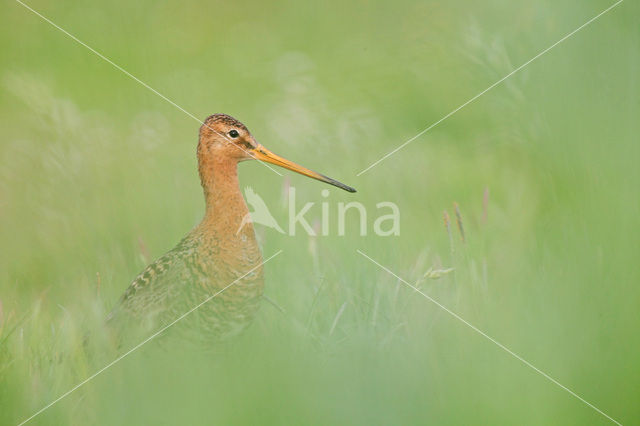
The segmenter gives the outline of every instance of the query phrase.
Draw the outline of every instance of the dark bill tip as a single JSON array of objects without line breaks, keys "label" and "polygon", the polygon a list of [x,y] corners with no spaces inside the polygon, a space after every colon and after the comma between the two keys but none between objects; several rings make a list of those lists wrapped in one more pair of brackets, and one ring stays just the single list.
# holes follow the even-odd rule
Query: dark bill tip
[{"label": "dark bill tip", "polygon": [[323,176],[326,180],[325,181],[330,184],[344,190],[348,192],[353,193],[357,192],[356,189],[342,183],[331,178],[327,177],[323,175]]}]

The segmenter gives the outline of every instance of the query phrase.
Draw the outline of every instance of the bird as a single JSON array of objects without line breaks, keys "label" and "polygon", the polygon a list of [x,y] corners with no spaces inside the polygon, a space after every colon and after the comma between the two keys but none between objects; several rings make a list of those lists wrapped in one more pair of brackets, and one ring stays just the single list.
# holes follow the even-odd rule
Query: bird
[{"label": "bird", "polygon": [[130,328],[145,332],[171,325],[179,319],[181,332],[200,341],[215,342],[237,334],[250,324],[257,313],[264,289],[263,258],[252,223],[245,219],[250,212],[240,190],[238,178],[238,163],[248,160],[255,160],[276,165],[351,192],[357,192],[354,188],[292,162],[268,150],[256,140],[246,126],[236,119],[226,114],[212,114],[200,126],[197,150],[198,170],[205,201],[205,212],[202,220],[171,250],[146,267],[125,290],[116,306],[107,317],[107,322],[120,330]]},{"label": "bird", "polygon": [[245,196],[247,201],[253,209],[253,213],[247,213],[242,220],[239,228],[235,233],[239,233],[246,224],[250,222],[260,224],[264,226],[272,228],[276,230],[280,233],[284,233],[284,232],[275,219],[271,214],[265,202],[250,186],[245,189]]}]

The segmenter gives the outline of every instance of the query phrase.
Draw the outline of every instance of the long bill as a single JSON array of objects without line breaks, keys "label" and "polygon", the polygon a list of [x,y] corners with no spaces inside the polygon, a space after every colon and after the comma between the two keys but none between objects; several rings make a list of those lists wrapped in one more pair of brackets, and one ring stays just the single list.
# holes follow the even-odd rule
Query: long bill
[{"label": "long bill", "polygon": [[332,185],[352,193],[356,192],[355,189],[340,182],[321,174],[301,166],[278,155],[270,151],[261,145],[258,145],[255,149],[251,150],[251,154],[258,160],[270,163],[290,170],[309,177]]}]

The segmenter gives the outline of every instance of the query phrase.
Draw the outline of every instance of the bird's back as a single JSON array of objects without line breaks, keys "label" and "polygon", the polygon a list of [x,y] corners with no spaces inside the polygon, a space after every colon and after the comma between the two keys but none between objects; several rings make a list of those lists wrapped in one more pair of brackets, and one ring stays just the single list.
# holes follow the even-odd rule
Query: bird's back
[{"label": "bird's back", "polygon": [[227,264],[219,252],[216,242],[204,238],[196,232],[192,232],[173,249],[145,268],[129,286],[107,320],[122,330],[132,327],[138,333],[150,334],[176,322],[172,327],[198,340],[215,341],[242,330],[250,323],[258,308],[263,291],[262,269],[250,272],[250,264],[260,261],[259,255],[253,262],[248,262],[247,270],[239,271]]}]

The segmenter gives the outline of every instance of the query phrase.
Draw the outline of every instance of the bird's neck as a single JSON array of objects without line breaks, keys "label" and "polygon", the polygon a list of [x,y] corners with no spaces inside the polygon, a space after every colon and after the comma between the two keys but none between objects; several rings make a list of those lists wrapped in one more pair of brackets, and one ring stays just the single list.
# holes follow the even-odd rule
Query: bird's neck
[{"label": "bird's neck", "polygon": [[255,238],[253,228],[249,222],[238,232],[245,216],[249,213],[244,199],[240,191],[237,169],[237,160],[224,158],[206,160],[200,159],[199,169],[201,181],[204,191],[206,209],[204,218],[200,225],[202,231],[219,239],[233,241],[245,235],[251,238]]}]

